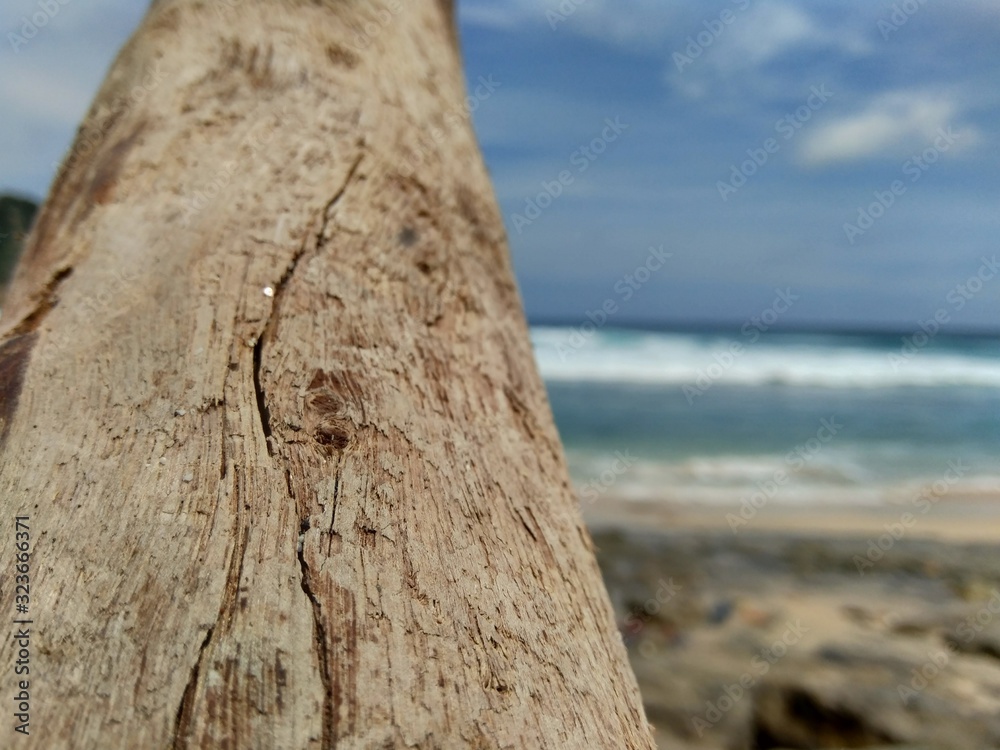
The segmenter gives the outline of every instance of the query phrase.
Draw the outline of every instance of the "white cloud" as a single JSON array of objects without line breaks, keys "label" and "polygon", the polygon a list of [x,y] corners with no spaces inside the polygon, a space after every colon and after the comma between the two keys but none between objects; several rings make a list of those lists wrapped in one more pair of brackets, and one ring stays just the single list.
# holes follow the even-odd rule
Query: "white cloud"
[{"label": "white cloud", "polygon": [[746,16],[735,21],[728,38],[722,37],[720,50],[728,66],[733,69],[738,65],[758,65],[776,57],[789,49],[806,44],[815,45],[823,41],[825,34],[815,25],[810,17],[798,7],[784,2],[763,2],[746,12]]},{"label": "white cloud", "polygon": [[820,23],[801,5],[782,0],[760,0],[741,11],[739,4],[732,6],[733,19],[704,46],[700,43],[709,39],[702,33],[721,16],[717,12],[686,30],[683,45],[675,41],[666,70],[665,79],[669,86],[689,98],[695,99],[737,89],[763,99],[781,96],[791,71],[785,66],[779,71],[767,71],[768,63],[786,54],[801,50],[833,50],[843,58],[852,59],[870,53],[871,45],[857,19],[845,24],[833,25]]},{"label": "white cloud", "polygon": [[562,21],[556,24],[556,29],[564,28],[580,35],[595,39],[627,51],[659,51],[667,39],[678,30],[690,15],[693,8],[674,3],[665,3],[660,0],[632,0],[628,2],[605,0],[584,0],[572,14],[566,16],[565,26]]},{"label": "white cloud", "polygon": [[506,30],[532,26],[563,34],[571,34],[596,39],[609,45],[633,51],[639,49],[646,51],[661,45],[669,34],[680,26],[679,20],[685,16],[691,16],[695,7],[664,3],[659,0],[532,0],[459,0],[459,14],[462,22],[467,25]]},{"label": "white cloud", "polygon": [[798,154],[799,162],[806,166],[821,166],[834,163],[884,157],[896,158],[907,155],[915,148],[922,148],[937,135],[939,130],[950,127],[959,134],[959,148],[969,148],[980,136],[974,127],[960,125],[961,111],[953,98],[932,92],[920,91],[897,91],[879,95],[859,111],[815,127],[804,136]]}]

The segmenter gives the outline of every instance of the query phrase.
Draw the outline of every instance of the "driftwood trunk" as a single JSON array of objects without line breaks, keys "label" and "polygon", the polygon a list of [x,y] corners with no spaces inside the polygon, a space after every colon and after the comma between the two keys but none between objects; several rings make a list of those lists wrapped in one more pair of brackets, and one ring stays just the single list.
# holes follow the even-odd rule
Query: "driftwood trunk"
[{"label": "driftwood trunk", "polygon": [[[14,734],[8,703],[0,747],[58,748],[651,748],[652,744],[635,684],[574,498],[514,285],[501,219],[467,116],[451,6],[442,0],[359,2],[158,0],[108,75],[36,223],[0,322],[0,537],[4,575],[0,615],[30,619],[29,737]],[[14,613],[15,514],[30,528],[30,603],[27,614]],[[0,652],[5,695],[15,688],[19,643],[5,637]]]}]

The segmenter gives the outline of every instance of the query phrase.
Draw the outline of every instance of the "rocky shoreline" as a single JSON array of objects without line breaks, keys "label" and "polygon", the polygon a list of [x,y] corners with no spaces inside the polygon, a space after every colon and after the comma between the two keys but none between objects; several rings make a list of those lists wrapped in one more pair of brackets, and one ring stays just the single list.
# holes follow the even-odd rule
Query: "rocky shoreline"
[{"label": "rocky shoreline", "polygon": [[593,531],[599,561],[660,748],[739,750],[789,748],[1000,748],[1000,558],[995,544],[901,538],[877,560],[870,560],[871,537],[787,531],[732,534],[727,531],[684,528],[673,531],[599,528]]}]

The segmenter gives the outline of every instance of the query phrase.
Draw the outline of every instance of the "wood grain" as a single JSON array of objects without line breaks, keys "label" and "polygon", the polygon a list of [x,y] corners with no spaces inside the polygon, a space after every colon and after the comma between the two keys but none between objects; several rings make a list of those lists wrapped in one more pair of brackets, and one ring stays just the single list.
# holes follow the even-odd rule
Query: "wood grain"
[{"label": "wood grain", "polygon": [[[32,732],[25,748],[652,748],[640,700],[579,513],[513,281],[501,218],[468,120],[450,3],[429,0],[386,3],[158,0],[108,75],[30,236],[0,324],[3,525],[28,513],[34,530]],[[14,646],[0,645],[0,674],[13,675]],[[13,530],[0,541],[4,561],[13,559]],[[0,595],[0,612],[14,611],[9,584]]]}]

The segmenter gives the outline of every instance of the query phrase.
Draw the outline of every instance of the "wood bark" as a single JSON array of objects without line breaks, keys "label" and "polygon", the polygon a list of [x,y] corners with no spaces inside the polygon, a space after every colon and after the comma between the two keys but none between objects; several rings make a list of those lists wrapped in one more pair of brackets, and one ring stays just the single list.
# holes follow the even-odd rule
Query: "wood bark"
[{"label": "wood bark", "polygon": [[[440,0],[393,2],[158,0],[114,64],[41,211],[0,320],[0,483],[5,577],[0,612],[13,615],[14,514],[28,515],[31,532],[31,733],[24,746],[47,748],[651,748],[652,743],[634,680],[574,497],[514,284],[500,215],[471,129],[450,5]],[[17,644],[3,639],[0,672],[13,688]]]}]

